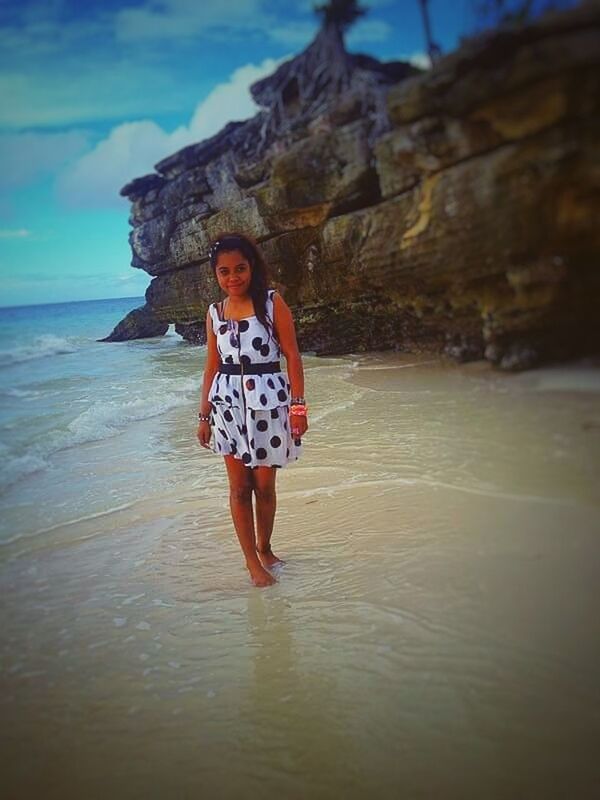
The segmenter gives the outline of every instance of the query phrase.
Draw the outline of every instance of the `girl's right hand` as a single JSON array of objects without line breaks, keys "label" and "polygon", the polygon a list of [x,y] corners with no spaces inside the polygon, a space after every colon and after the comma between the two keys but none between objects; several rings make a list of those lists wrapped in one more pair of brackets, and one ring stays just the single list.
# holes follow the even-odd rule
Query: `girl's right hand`
[{"label": "girl's right hand", "polygon": [[209,421],[201,421],[198,426],[197,435],[198,440],[201,445],[209,450],[210,448],[209,444],[211,436],[211,427]]}]

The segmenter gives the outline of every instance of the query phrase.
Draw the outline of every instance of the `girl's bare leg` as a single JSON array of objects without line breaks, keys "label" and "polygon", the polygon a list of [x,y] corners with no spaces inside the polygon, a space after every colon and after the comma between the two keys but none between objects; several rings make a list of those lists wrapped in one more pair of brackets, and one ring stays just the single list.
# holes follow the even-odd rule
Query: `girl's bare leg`
[{"label": "girl's bare leg", "polygon": [[251,469],[247,467],[238,459],[233,456],[229,455],[224,457],[229,479],[230,487],[229,497],[231,514],[237,535],[246,561],[246,565],[251,577],[252,582],[257,586],[267,586],[276,582],[272,575],[263,567],[256,551],[255,535],[252,502],[253,487]]},{"label": "girl's bare leg", "polygon": [[253,483],[256,505],[256,526],[257,530],[256,541],[256,548],[262,564],[267,568],[279,563],[285,563],[273,553],[270,544],[274,523],[276,508],[276,494],[275,487],[277,470],[273,467],[264,466],[252,470]]}]

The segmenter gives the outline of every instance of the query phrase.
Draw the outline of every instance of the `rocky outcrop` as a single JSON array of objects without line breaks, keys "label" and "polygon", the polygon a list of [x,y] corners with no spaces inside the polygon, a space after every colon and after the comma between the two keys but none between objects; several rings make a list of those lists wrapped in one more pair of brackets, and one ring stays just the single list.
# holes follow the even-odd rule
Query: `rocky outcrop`
[{"label": "rocky outcrop", "polygon": [[145,305],[131,311],[114,329],[110,335],[96,341],[105,342],[123,341],[140,338],[149,338],[163,335],[168,331],[169,323],[163,320],[158,319],[149,305]]},{"label": "rocky outcrop", "polygon": [[468,42],[421,75],[404,63],[382,65],[370,58],[345,54],[340,35],[325,26],[308,49],[252,88],[263,110],[247,122],[231,123],[213,138],[184,149],[156,165],[157,173],[132,181],[121,192],[132,200],[132,264],[154,276],[145,297],[154,314],[191,342],[203,342],[206,307],[219,294],[207,260],[207,242],[225,229],[245,230],[259,241],[272,270],[273,281],[293,308],[301,349],[326,355],[385,348],[443,352],[460,359],[486,358],[503,368],[513,369],[600,350],[598,187],[600,12],[594,2],[567,12],[548,14],[530,26],[504,29]]}]

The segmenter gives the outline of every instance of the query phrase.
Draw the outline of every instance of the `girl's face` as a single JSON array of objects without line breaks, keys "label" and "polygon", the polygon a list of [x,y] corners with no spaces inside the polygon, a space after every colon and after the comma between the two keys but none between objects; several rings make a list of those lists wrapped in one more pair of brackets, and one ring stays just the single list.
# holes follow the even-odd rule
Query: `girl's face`
[{"label": "girl's face", "polygon": [[215,272],[219,285],[223,291],[232,296],[243,296],[249,292],[252,272],[250,265],[239,249],[228,252],[223,251],[218,254],[217,263],[215,268]]}]

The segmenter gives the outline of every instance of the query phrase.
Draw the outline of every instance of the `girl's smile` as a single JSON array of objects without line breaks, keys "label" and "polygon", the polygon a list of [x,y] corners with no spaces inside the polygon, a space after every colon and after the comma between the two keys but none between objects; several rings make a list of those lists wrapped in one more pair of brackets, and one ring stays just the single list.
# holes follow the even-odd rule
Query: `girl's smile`
[{"label": "girl's smile", "polygon": [[240,251],[236,250],[228,252],[220,252],[215,272],[220,287],[227,293],[232,293],[238,296],[247,294],[249,290],[251,281],[252,274],[250,265]]}]

